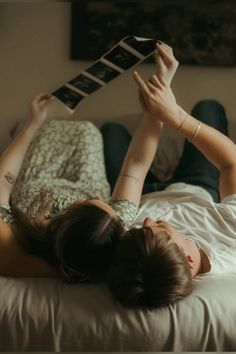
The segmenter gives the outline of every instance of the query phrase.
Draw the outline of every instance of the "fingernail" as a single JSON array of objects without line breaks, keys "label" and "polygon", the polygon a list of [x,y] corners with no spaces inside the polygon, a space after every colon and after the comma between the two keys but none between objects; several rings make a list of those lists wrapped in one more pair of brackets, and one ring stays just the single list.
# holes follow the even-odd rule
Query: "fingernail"
[{"label": "fingernail", "polygon": [[158,40],[157,43],[159,45],[163,44],[162,43],[162,41]]}]

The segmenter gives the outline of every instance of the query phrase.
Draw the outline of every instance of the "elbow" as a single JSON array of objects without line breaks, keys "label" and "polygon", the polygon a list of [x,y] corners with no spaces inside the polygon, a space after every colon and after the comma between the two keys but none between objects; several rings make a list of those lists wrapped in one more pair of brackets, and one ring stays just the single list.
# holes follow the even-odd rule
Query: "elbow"
[{"label": "elbow", "polygon": [[230,162],[232,163],[228,163],[222,164],[219,168],[221,176],[222,175],[232,175],[232,172],[236,177],[236,162]]},{"label": "elbow", "polygon": [[234,159],[225,161],[222,161],[222,163],[218,165],[218,170],[219,168],[220,172],[224,172],[232,170],[235,170],[236,168],[236,160]]}]

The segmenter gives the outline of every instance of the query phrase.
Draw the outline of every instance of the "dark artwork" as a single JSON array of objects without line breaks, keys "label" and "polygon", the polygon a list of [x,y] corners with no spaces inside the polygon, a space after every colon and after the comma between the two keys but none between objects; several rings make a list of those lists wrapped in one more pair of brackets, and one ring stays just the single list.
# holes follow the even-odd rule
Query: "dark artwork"
[{"label": "dark artwork", "polygon": [[70,89],[66,86],[62,86],[57,90],[52,93],[52,94],[65,104],[68,107],[73,110],[77,105],[84,97],[78,93]]},{"label": "dark artwork", "polygon": [[107,83],[117,77],[120,73],[121,72],[119,72],[99,61],[86,70],[87,72],[101,80]]},{"label": "dark artwork", "polygon": [[122,1],[108,2],[87,2],[83,1],[72,2],[71,9],[71,59],[97,60],[123,38],[130,35],[149,38],[163,41],[173,47],[175,55],[181,64],[221,66],[232,66],[236,64],[236,0],[159,0],[155,1],[146,1],[126,2]]},{"label": "dark artwork", "polygon": [[99,89],[101,86],[100,84],[94,81],[82,74],[80,74],[75,78],[68,82],[72,85],[84,92],[88,94],[89,94]]}]

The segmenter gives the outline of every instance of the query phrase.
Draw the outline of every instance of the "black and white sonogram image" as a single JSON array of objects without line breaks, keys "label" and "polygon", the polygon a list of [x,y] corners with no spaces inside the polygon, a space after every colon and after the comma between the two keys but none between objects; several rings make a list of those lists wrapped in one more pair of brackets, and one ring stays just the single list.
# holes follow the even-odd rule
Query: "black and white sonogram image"
[{"label": "black and white sonogram image", "polygon": [[[81,73],[69,81],[57,90],[51,93],[72,110],[74,110],[79,102],[102,87],[133,66],[141,62],[152,53],[155,48],[156,41],[153,39],[144,38],[132,36],[125,37],[95,62],[89,67]],[[136,55],[132,53],[132,48],[141,53]],[[121,46],[125,44],[128,45],[127,49]],[[143,54],[143,56],[139,55]]]},{"label": "black and white sonogram image", "polygon": [[140,59],[120,46],[121,45],[117,45],[117,46],[105,55],[104,58],[112,63],[125,70],[126,70],[140,61]]},{"label": "black and white sonogram image", "polygon": [[122,41],[127,44],[131,47],[145,56],[152,53],[153,52],[155,48],[156,40],[150,39],[145,39],[132,36],[129,36]]},{"label": "black and white sonogram image", "polygon": [[62,86],[57,90],[52,93],[52,95],[56,97],[61,101],[68,107],[73,110],[77,105],[84,97],[78,93],[72,90],[66,86]]},{"label": "black and white sonogram image", "polygon": [[108,66],[100,61],[97,61],[97,62],[86,70],[87,72],[101,80],[107,83],[114,79],[115,78],[121,73]]},{"label": "black and white sonogram image", "polygon": [[88,94],[92,93],[100,88],[101,86],[100,84],[92,80],[86,76],[82,74],[80,74],[75,78],[68,82],[72,85],[84,92]]}]

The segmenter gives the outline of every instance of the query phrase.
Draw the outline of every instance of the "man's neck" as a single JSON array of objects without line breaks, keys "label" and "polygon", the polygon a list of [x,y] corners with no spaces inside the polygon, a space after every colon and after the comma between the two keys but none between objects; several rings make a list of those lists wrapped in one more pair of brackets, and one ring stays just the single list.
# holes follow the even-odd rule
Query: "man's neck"
[{"label": "man's neck", "polygon": [[200,274],[205,273],[205,264],[203,256],[203,253],[193,240],[186,240],[189,254],[193,260],[192,269],[190,269],[192,274],[192,277],[194,277]]}]

